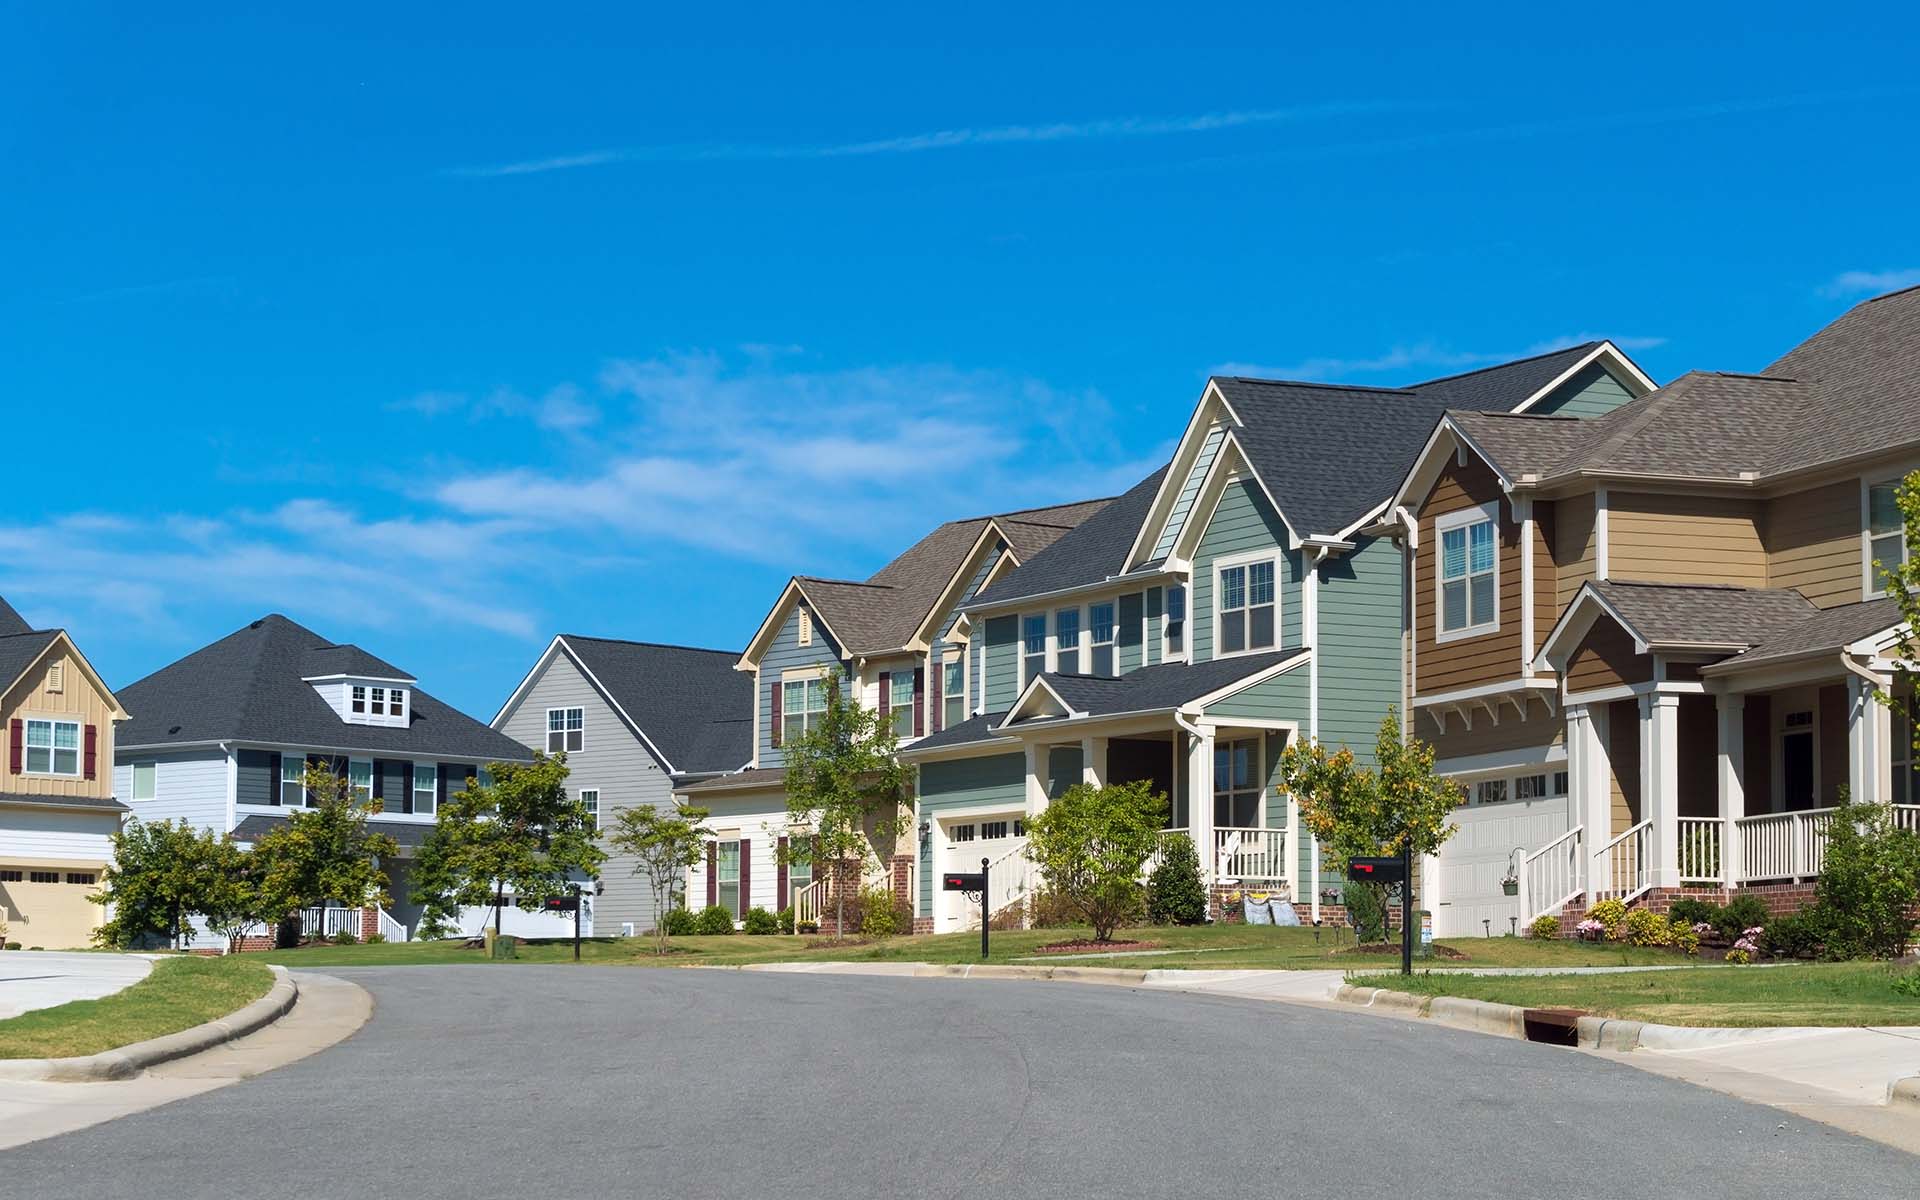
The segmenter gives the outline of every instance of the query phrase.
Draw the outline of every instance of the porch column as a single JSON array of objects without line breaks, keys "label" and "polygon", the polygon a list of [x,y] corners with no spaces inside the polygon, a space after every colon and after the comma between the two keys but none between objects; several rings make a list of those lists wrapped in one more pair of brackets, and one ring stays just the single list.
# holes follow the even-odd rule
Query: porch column
[{"label": "porch column", "polygon": [[1044,811],[1048,805],[1049,746],[1034,742],[1028,742],[1025,747],[1026,763],[1026,812],[1029,817],[1035,816]]},{"label": "porch column", "polygon": [[1888,708],[1875,699],[1870,685],[1857,675],[1848,674],[1848,785],[1851,799],[1886,805],[1892,802],[1891,777],[1891,714]]},{"label": "porch column", "polygon": [[1587,860],[1583,885],[1589,907],[1594,901],[1597,893],[1611,888],[1607,861],[1602,850],[1611,839],[1612,798],[1608,775],[1609,765],[1606,753],[1607,711],[1576,704],[1566,710],[1571,819],[1583,828],[1583,850]]},{"label": "porch column", "polygon": [[1654,693],[1640,697],[1642,736],[1642,819],[1651,821],[1651,885],[1657,887],[1676,887],[1680,886],[1678,804],[1678,694]]},{"label": "porch column", "polygon": [[1201,725],[1202,735],[1189,739],[1187,776],[1189,800],[1190,831],[1200,860],[1203,884],[1210,889],[1217,877],[1216,846],[1214,830],[1213,790],[1214,754],[1214,734],[1211,726]]},{"label": "porch column", "polygon": [[1108,774],[1108,758],[1109,738],[1090,736],[1082,739],[1083,782],[1092,787],[1102,788],[1106,785]]},{"label": "porch column", "polygon": [[1719,816],[1721,820],[1721,864],[1722,884],[1730,890],[1744,878],[1745,863],[1740,820],[1746,816],[1745,781],[1744,713],[1745,694],[1721,693],[1716,697],[1718,722],[1717,791]]}]

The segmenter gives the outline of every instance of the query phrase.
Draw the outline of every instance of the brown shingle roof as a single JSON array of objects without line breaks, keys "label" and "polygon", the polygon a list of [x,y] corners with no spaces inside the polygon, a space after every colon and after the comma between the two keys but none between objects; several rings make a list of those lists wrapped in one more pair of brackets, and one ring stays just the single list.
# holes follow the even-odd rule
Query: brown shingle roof
[{"label": "brown shingle roof", "polygon": [[1611,580],[1587,584],[1627,620],[1632,629],[1650,643],[1744,648],[1819,613],[1798,591],[1787,589],[1757,589],[1723,585],[1684,585]]}]

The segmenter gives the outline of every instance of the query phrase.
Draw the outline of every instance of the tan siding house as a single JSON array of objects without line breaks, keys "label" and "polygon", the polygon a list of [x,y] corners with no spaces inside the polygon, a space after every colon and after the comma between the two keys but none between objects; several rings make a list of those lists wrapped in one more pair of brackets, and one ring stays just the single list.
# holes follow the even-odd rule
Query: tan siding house
[{"label": "tan siding house", "polygon": [[[1516,678],[1521,672],[1523,655],[1520,601],[1522,582],[1520,532],[1494,474],[1479,460],[1471,460],[1466,466],[1451,465],[1442,472],[1420,511],[1421,532],[1412,599],[1415,643],[1415,695],[1430,695]],[[1490,504],[1496,513],[1497,606],[1498,628],[1493,632],[1443,640],[1438,628],[1440,519]]]},{"label": "tan siding house", "polygon": [[1610,578],[1689,584],[1725,583],[1753,587],[1767,587],[1767,558],[1759,532],[1761,506],[1754,501],[1714,497],[1615,493],[1609,497],[1608,542]]},{"label": "tan siding house", "polygon": [[1814,604],[1823,608],[1861,600],[1865,562],[1861,536],[1861,487],[1857,481],[1850,479],[1776,498],[1766,504],[1760,527],[1767,561],[1769,587],[1796,589]]}]

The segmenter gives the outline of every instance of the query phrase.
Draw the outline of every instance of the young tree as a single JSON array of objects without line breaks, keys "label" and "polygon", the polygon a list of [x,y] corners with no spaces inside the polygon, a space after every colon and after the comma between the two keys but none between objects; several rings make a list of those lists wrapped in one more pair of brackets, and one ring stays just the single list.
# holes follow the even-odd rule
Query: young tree
[{"label": "young tree", "polygon": [[492,905],[497,930],[501,915],[498,897],[510,889],[516,907],[532,913],[585,880],[595,880],[607,854],[596,845],[592,817],[582,802],[568,795],[566,756],[537,753],[531,764],[489,763],[487,783],[473,777],[442,806],[413,871],[413,893],[428,909],[427,925],[439,928],[458,907]]},{"label": "young tree", "polygon": [[656,954],[667,953],[668,916],[685,883],[687,871],[701,861],[709,830],[701,823],[710,815],[708,809],[680,803],[665,812],[646,805],[620,809],[615,818],[615,827],[608,840],[617,852],[628,854],[636,860],[633,873],[646,879],[654,899],[657,917],[655,924]]},{"label": "young tree", "polygon": [[112,854],[102,876],[101,889],[89,898],[109,908],[111,915],[93,933],[94,940],[103,947],[129,948],[151,937],[163,937],[176,948],[188,929],[188,917],[201,910],[208,879],[207,863],[213,838],[210,832],[197,831],[184,821],[133,821],[111,835]]},{"label": "young tree", "polygon": [[1084,783],[1073,786],[1027,822],[1027,855],[1036,865],[1049,890],[1092,925],[1096,941],[1111,941],[1114,930],[1141,910],[1143,893],[1140,872],[1158,844],[1167,814],[1167,799],[1144,781],[1097,788]]},{"label": "young tree", "polygon": [[310,764],[304,777],[310,807],[289,811],[287,823],[259,837],[252,852],[258,885],[258,916],[272,925],[303,909],[333,901],[350,908],[391,903],[387,878],[379,859],[399,853],[393,838],[371,830],[368,823],[379,808],[371,797],[355,795],[348,779],[319,764]]},{"label": "young tree", "polygon": [[[836,870],[828,885],[836,903],[836,927],[844,933],[846,892],[858,888],[867,861],[882,858],[874,840],[894,838],[903,827],[902,806],[910,797],[910,772],[896,761],[897,737],[876,711],[863,708],[854,697],[843,695],[840,676],[833,672],[826,680],[825,709],[816,725],[784,745],[789,827],[811,829],[809,837],[788,839],[786,860],[814,864],[817,879],[822,862]],[[842,869],[851,870],[852,881],[837,877]]]},{"label": "young tree", "polygon": [[[1331,752],[1318,742],[1290,744],[1281,754],[1280,775],[1298,802],[1303,825],[1326,848],[1329,865],[1340,870],[1354,857],[1397,855],[1410,848],[1415,859],[1434,854],[1457,830],[1447,817],[1467,799],[1464,789],[1434,772],[1434,751],[1428,743],[1403,739],[1397,711],[1390,707],[1378,730],[1375,768],[1359,767],[1351,750],[1343,746]],[[1385,898],[1383,888],[1375,894],[1384,912]]]},{"label": "young tree", "polygon": [[1839,806],[1830,818],[1815,904],[1808,911],[1818,931],[1825,957],[1838,960],[1866,958],[1896,958],[1906,952],[1915,926],[1909,914],[1920,899],[1920,834],[1896,826],[1891,810],[1877,803],[1853,802],[1842,789]]},{"label": "young tree", "polygon": [[211,840],[203,852],[203,866],[206,873],[197,908],[210,930],[226,940],[230,951],[239,949],[241,941],[256,927],[266,927],[268,923],[260,881],[261,858],[245,849],[229,835],[222,835],[216,840]]}]

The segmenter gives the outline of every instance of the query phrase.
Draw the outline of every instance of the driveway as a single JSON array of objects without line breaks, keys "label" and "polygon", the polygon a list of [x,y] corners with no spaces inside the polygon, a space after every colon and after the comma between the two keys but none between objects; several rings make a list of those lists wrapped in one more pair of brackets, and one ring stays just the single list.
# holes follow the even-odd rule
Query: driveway
[{"label": "driveway", "polygon": [[144,978],[152,970],[152,961],[144,957],[117,954],[12,951],[0,953],[0,1020],[13,1017],[25,1012],[85,999],[94,999],[117,992]]},{"label": "driveway", "polygon": [[8,1193],[80,1199],[140,1193],[186,1199],[268,1190],[279,1200],[354,1195],[463,1198],[516,1195],[746,1197],[1352,1195],[1752,1198],[1786,1186],[1832,1195],[1908,1195],[1920,1159],[1840,1131],[1592,1056],[1375,1017],[1245,999],[1054,984],[624,968],[460,967],[341,971],[374,993],[375,1019],[342,1045],[255,1079],[6,1153]]}]

